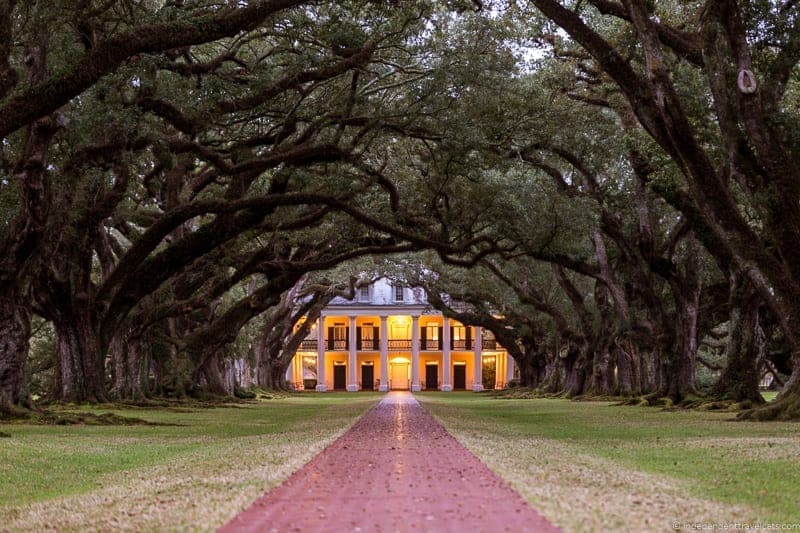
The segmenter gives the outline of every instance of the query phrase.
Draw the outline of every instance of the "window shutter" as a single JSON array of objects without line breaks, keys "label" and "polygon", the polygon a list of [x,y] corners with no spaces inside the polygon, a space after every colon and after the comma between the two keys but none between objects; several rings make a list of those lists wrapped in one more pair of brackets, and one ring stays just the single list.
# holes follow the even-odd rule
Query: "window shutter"
[{"label": "window shutter", "polygon": [[438,343],[437,341],[438,346],[437,347],[439,350],[443,349],[443,327],[441,326],[439,327],[438,328]]},{"label": "window shutter", "polygon": [[427,344],[427,327],[422,326],[420,334],[421,344],[422,349],[428,349]]},{"label": "window shutter", "polygon": [[350,329],[348,325],[346,328],[345,326],[345,349],[349,350],[350,346],[349,345],[349,331]]},{"label": "window shutter", "polygon": [[362,348],[362,327],[356,327],[356,346],[357,350],[361,350]]},{"label": "window shutter", "polygon": [[454,326],[450,326],[450,349],[452,350],[454,346],[454,331],[455,327]]},{"label": "window shutter", "polygon": [[328,350],[334,350],[335,345],[334,332],[334,327],[328,327]]},{"label": "window shutter", "polygon": [[465,326],[465,349],[472,349],[471,342],[472,327],[468,326]]},{"label": "window shutter", "polygon": [[380,344],[380,328],[378,327],[373,327],[373,342],[374,344],[373,349],[378,349]]}]

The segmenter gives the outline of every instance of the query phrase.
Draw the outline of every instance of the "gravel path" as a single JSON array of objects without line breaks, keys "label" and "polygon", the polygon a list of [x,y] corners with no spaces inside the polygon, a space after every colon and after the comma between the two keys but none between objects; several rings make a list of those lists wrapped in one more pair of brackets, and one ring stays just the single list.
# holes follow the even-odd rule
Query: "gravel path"
[{"label": "gravel path", "polygon": [[343,435],[285,482],[268,493],[222,528],[222,532],[259,531],[455,531],[558,531],[452,436],[422,408],[409,392],[392,392]]}]

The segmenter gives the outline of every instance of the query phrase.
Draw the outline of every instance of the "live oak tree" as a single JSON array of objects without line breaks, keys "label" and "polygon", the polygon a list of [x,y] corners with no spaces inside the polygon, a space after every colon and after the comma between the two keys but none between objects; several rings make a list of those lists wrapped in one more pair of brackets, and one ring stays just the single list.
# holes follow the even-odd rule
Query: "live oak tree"
[{"label": "live oak tree", "polygon": [[[356,1],[331,4],[274,0],[242,3],[66,0],[49,3],[0,3],[0,404],[6,409],[28,404],[24,371],[34,314],[53,324],[56,340],[54,398],[69,400],[139,399],[151,394],[230,393],[230,356],[245,335],[256,342],[261,385],[280,387],[294,346],[305,336],[300,315],[314,316],[332,294],[353,289],[348,281],[324,282],[315,274],[359,257],[431,249],[426,262],[447,275],[425,282],[470,304],[464,309],[433,299],[450,316],[491,329],[524,369],[524,384],[572,394],[652,394],[678,401],[693,395],[697,345],[727,323],[726,361],[715,397],[758,404],[757,377],[769,354],[790,352],[794,371],[780,400],[747,416],[796,419],[800,394],[798,210],[797,168],[798,8],[796,3],[606,1],[505,3]],[[452,267],[474,268],[462,277]]]},{"label": "live oak tree", "polygon": [[800,47],[798,7],[795,2],[754,4],[729,1],[655,4],[637,0],[593,1],[573,5],[552,0],[531,0],[531,5],[563,30],[572,46],[588,55],[629,106],[643,132],[659,146],[680,172],[681,180],[661,188],[661,194],[672,199],[686,216],[698,222],[706,233],[700,236],[711,252],[728,258],[737,271],[747,278],[778,319],[794,354],[795,370],[780,400],[749,415],[761,418],[797,418],[800,404],[800,351],[796,340],[799,315],[797,247],[798,166],[796,124],[796,78]]},{"label": "live oak tree", "polygon": [[[515,177],[515,197],[508,199],[505,234],[519,245],[515,252],[571,271],[594,280],[595,303],[608,305],[608,309],[597,312],[602,321],[584,318],[580,365],[590,366],[587,379],[570,385],[572,393],[610,394],[615,388],[610,379],[614,356],[630,357],[632,350],[618,348],[634,339],[637,346],[655,359],[657,388],[656,396],[670,396],[675,402],[694,392],[693,375],[701,285],[696,277],[702,273],[695,261],[684,268],[681,263],[692,259],[692,235],[674,212],[647,193],[645,180],[652,171],[642,164],[642,155],[616,139],[624,138],[624,133],[609,110],[577,103],[557,71],[560,65],[541,63],[539,71],[526,77],[518,90],[530,90],[526,104],[547,112],[534,130],[515,132],[507,143],[508,158],[518,162],[522,177]],[[573,232],[554,232],[551,241],[559,241],[561,251],[529,237],[554,217],[553,211],[560,213],[561,225],[570,227]],[[588,316],[584,301],[585,290],[577,291],[567,275],[558,275],[577,316]],[[520,181],[549,183],[549,195],[524,189]],[[535,206],[542,202],[551,209],[549,213]],[[573,241],[573,249],[565,248],[565,239]],[[601,324],[615,315],[613,323]],[[548,94],[554,87],[558,95]],[[595,218],[584,216],[594,211]],[[566,81],[573,82],[571,72]]]},{"label": "live oak tree", "polygon": [[[399,90],[430,76],[431,66],[414,56],[422,49],[418,33],[434,13],[425,2],[403,8],[369,2],[296,8],[302,2],[260,2],[222,7],[201,3],[115,3],[67,2],[50,11],[3,3],[7,46],[1,133],[6,134],[5,167],[16,172],[17,180],[4,182],[20,200],[4,229],[3,326],[2,377],[4,405],[24,402],[19,390],[33,296],[35,311],[54,323],[57,339],[55,397],[67,400],[105,400],[105,351],[148,333],[141,323],[161,329],[162,337],[184,337],[179,346],[200,368],[255,315],[278,304],[281,295],[305,273],[361,254],[409,249],[405,241],[456,255],[480,243],[463,235],[440,239],[434,221],[421,228],[412,203],[400,205],[401,184],[388,179],[409,174],[407,166],[392,167],[392,144],[405,137],[437,140],[438,136],[415,124],[418,116],[434,125],[441,110],[426,105],[427,92]],[[316,249],[318,234],[298,239],[302,229],[330,223],[335,210],[358,222],[352,248]],[[215,318],[216,299],[256,274],[266,277],[265,283]],[[118,377],[137,366],[118,353]],[[29,83],[20,83],[16,64],[28,66]],[[54,29],[66,12],[74,13],[74,24]],[[250,245],[258,235],[270,235],[265,246]],[[131,388],[117,382],[114,394],[126,395]],[[193,312],[207,314],[204,320],[179,318]],[[49,38],[58,42],[58,48],[47,47]],[[25,41],[24,51],[10,44]]]},{"label": "live oak tree", "polygon": [[[626,136],[603,94],[592,96],[592,107],[582,107],[588,97],[577,99],[559,79],[554,87],[566,96],[547,95],[549,74],[541,72],[518,85],[517,92],[529,90],[527,102],[514,102],[520,116],[544,115],[533,132],[521,129],[509,132],[508,140],[492,147],[506,146],[509,159],[520,161],[523,171],[505,175],[506,182],[481,198],[491,197],[504,208],[491,216],[504,221],[500,232],[516,246],[511,254],[554,264],[566,298],[575,308],[562,314],[587,317],[575,322],[583,326],[581,335],[567,334],[564,317],[549,326],[564,334],[564,344],[571,344],[570,368],[569,393],[609,394],[617,390],[627,394],[656,387],[654,398],[668,396],[676,402],[695,392],[693,380],[697,342],[711,325],[709,308],[719,307],[719,288],[725,284],[694,239],[687,221],[647,190],[647,180],[655,174],[658,166],[628,142],[615,141]],[[472,316],[459,315],[461,319],[477,323],[479,313],[490,322],[493,317],[480,302],[502,312],[505,322],[526,322],[513,316],[535,312],[524,307],[534,301],[540,311],[552,311],[544,302],[536,283],[526,277],[526,272],[536,272],[534,263],[508,276],[510,261],[498,261],[491,270],[516,292],[509,295],[493,289],[467,293],[465,288],[453,283],[447,283],[458,299],[471,301]],[[585,297],[593,285],[576,287],[564,269],[594,280],[595,304],[607,306],[596,311],[586,309]],[[629,377],[631,367],[644,368],[640,361],[642,354],[651,362],[654,382]],[[530,187],[529,183],[550,183],[550,193]],[[483,274],[477,287],[492,286]],[[529,366],[521,358],[517,361],[524,373]],[[618,385],[608,378],[613,374],[621,375]],[[552,223],[552,235],[541,236]],[[596,212],[596,218],[584,217],[587,212]],[[559,67],[540,64],[540,70]],[[581,379],[575,379],[575,370],[580,369]],[[573,228],[571,235],[562,228]],[[451,276],[440,276],[445,283]],[[561,249],[549,245],[556,241]]]},{"label": "live oak tree", "polygon": [[[56,5],[21,4],[11,1],[0,4],[0,26],[2,30],[0,105],[2,117],[4,192],[7,199],[18,198],[5,213],[1,246],[3,253],[0,325],[0,402],[4,406],[24,402],[19,393],[20,374],[26,354],[30,320],[30,288],[41,258],[50,257],[44,243],[56,204],[65,199],[69,208],[70,197],[79,187],[68,178],[75,178],[75,173],[65,173],[65,179],[55,179],[59,148],[53,145],[54,137],[66,128],[85,102],[80,95],[123,66],[136,65],[145,55],[229,37],[258,25],[271,15],[296,3],[288,2],[257,2],[243,9],[181,9],[179,5],[159,7],[148,3],[122,3],[63,2]],[[117,190],[83,217],[90,233],[108,213],[128,179],[124,163],[116,167],[119,177]],[[119,128],[108,136],[123,134],[123,139],[115,138],[123,150],[132,138]],[[75,370],[93,377],[92,365],[85,369],[80,361]],[[62,346],[76,343],[77,334],[65,339],[62,334]],[[103,142],[96,144],[95,156],[103,156]],[[69,235],[74,244],[81,244],[81,235]],[[91,362],[96,356],[94,349],[84,356]],[[86,267],[76,278],[86,278]],[[89,152],[93,139],[83,145]],[[82,151],[66,149],[76,155]],[[62,295],[67,300],[74,294]]]}]

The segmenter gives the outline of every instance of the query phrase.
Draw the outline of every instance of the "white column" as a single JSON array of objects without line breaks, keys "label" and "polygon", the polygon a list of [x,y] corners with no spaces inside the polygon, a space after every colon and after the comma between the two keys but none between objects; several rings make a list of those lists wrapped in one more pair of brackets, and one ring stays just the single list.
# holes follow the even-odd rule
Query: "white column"
[{"label": "white column", "polygon": [[327,392],[327,387],[325,381],[325,353],[326,349],[325,342],[325,336],[324,317],[320,317],[318,320],[317,333],[318,350],[317,359],[317,383],[316,390],[320,392]]},{"label": "white column", "polygon": [[483,390],[482,381],[482,353],[481,330],[477,325],[474,332],[475,343],[474,341],[474,372],[473,391],[478,392]]},{"label": "white column", "polygon": [[304,390],[304,381],[303,356],[299,356],[296,354],[293,360],[294,364],[295,372],[295,381],[297,385],[297,390]]},{"label": "white column", "polygon": [[286,371],[285,375],[286,383],[290,389],[294,389],[295,377],[295,360],[298,356],[296,354],[292,359],[292,360]]},{"label": "white column", "polygon": [[347,392],[353,392],[359,390],[357,379],[357,374],[356,370],[357,364],[357,349],[356,320],[356,316],[349,316],[349,338],[348,340],[349,348],[348,377]]},{"label": "white column", "polygon": [[381,367],[380,374],[380,381],[379,390],[384,392],[389,390],[388,373],[388,333],[387,316],[380,316],[380,337],[379,341],[380,347],[380,363]]},{"label": "white column", "polygon": [[443,316],[443,333],[441,341],[442,342],[443,358],[443,378],[442,391],[448,392],[452,391],[452,385],[451,376],[452,372],[450,342],[450,327],[449,318]]},{"label": "white column", "polygon": [[515,362],[513,358],[510,354],[506,354],[506,387],[508,387],[508,384],[513,380],[514,376],[514,368]]},{"label": "white column", "polygon": [[412,369],[412,381],[411,388],[412,392],[421,390],[420,384],[419,367],[420,336],[419,327],[419,316],[412,316],[412,337],[411,341]]}]

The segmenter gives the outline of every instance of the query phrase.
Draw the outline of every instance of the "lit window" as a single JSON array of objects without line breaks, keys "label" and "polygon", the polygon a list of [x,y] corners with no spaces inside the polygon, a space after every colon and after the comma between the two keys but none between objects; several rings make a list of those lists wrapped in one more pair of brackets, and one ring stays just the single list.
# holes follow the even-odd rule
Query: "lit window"
[{"label": "lit window", "polygon": [[431,340],[438,341],[439,325],[430,325],[426,327],[426,339]]},{"label": "lit window", "polygon": [[344,324],[336,323],[333,329],[334,337],[335,341],[345,341],[347,338],[347,328]]},{"label": "lit window", "polygon": [[303,364],[303,379],[317,379],[317,358],[313,356],[304,356],[302,360]]}]

